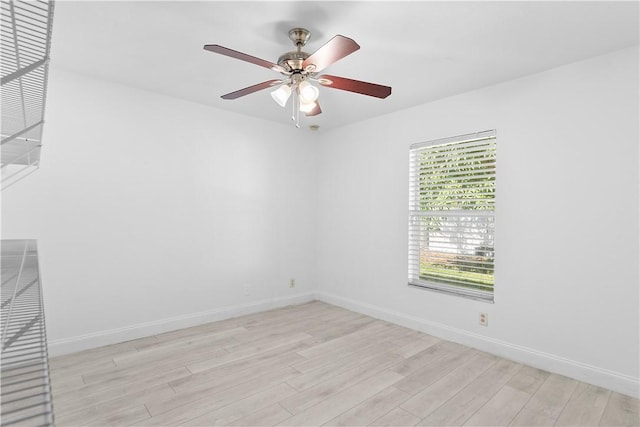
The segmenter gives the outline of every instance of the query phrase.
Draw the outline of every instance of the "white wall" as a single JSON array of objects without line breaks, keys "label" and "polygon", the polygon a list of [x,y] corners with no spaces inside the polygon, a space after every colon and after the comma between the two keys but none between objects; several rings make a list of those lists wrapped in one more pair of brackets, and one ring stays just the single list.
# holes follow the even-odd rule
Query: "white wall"
[{"label": "white wall", "polygon": [[[635,395],[638,391],[639,330],[638,169],[638,51],[636,47],[553,70],[341,128],[324,135],[319,154],[318,296],[322,299],[414,327],[499,354]],[[496,262],[495,305],[407,286],[408,147],[413,143],[490,129],[497,129]],[[478,325],[479,312],[489,312],[489,327]]]},{"label": "white wall", "polygon": [[[42,169],[2,193],[2,238],[38,238],[44,287],[50,348],[54,354],[108,343],[315,297],[630,394],[638,394],[639,325],[638,258],[638,50],[630,49],[315,135],[292,139],[285,136],[301,134],[290,126],[261,121],[51,68]],[[411,143],[495,128],[498,133],[498,165],[495,305],[407,287],[408,148]],[[489,312],[489,327],[478,326],[478,312]],[[297,288],[288,289],[288,278],[297,278]],[[251,284],[251,295],[243,296],[244,284]]]},{"label": "white wall", "polygon": [[[2,238],[38,238],[50,350],[53,354],[95,346],[281,304],[312,298],[311,290],[315,288],[315,198],[316,175],[313,135],[307,132],[306,139],[285,138],[293,127],[270,123],[52,68],[50,77],[41,170],[2,192]],[[291,277],[298,279],[296,289],[288,288]],[[250,295],[244,296],[244,286],[249,284]]]}]

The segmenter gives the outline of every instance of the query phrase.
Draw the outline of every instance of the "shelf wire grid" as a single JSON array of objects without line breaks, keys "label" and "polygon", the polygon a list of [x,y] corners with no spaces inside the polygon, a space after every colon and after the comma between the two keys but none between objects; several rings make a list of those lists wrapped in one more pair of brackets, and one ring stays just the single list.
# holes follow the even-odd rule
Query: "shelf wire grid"
[{"label": "shelf wire grid", "polygon": [[54,2],[39,0],[2,0],[0,8],[0,60],[2,119],[1,133],[2,137],[0,154],[2,174],[2,189],[6,188],[36,170],[40,163],[40,153],[45,111]]},{"label": "shelf wire grid", "polygon": [[54,421],[48,359],[45,319],[38,263],[36,240],[2,240],[0,260],[1,266],[0,321],[2,349],[0,355],[0,386],[1,426],[54,426]]}]

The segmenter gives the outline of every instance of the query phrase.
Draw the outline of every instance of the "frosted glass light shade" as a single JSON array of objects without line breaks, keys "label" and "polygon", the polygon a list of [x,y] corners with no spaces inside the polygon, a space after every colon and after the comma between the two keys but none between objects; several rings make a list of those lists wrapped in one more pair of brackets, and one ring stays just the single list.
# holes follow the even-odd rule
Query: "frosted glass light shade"
[{"label": "frosted glass light shade", "polygon": [[291,94],[291,90],[290,86],[286,85],[282,85],[277,89],[271,92],[271,95],[276,102],[282,107],[285,107],[287,101]]},{"label": "frosted glass light shade", "polygon": [[316,101],[319,95],[319,89],[312,85],[308,81],[304,80],[299,85],[299,91],[300,97],[302,102],[307,103],[312,103]]},{"label": "frosted glass light shade", "polygon": [[300,105],[300,111],[306,113],[313,111],[317,104],[316,103],[316,102],[311,101],[313,102],[301,102]]}]

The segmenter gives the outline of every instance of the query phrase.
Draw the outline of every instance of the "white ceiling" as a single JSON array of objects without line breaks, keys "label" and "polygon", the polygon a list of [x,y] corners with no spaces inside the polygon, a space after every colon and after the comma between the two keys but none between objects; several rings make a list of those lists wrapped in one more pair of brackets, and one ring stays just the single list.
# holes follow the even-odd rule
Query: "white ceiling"
[{"label": "white ceiling", "polygon": [[266,90],[235,100],[221,100],[220,95],[270,79],[279,78],[280,74],[258,66],[203,50],[203,44],[218,44],[275,62],[282,53],[295,49],[286,32],[299,25],[312,31],[311,39],[304,50],[311,53],[337,33],[353,38],[362,48],[326,69],[330,74],[392,86],[392,95],[384,100],[328,88],[321,88],[320,101],[324,114],[304,120],[303,125],[319,124],[322,129],[332,128],[544,70],[638,44],[639,34],[639,6],[638,2],[362,2],[219,2],[215,1],[75,2],[58,0],[56,4],[52,45],[52,65],[136,87],[280,123],[288,123],[291,109],[278,107]]}]

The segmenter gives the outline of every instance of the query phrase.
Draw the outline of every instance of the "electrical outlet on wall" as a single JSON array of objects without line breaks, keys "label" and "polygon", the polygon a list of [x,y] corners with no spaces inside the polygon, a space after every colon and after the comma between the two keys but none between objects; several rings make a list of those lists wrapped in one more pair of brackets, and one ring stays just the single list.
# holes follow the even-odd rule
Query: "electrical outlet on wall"
[{"label": "electrical outlet on wall", "polygon": [[289,282],[289,287],[291,288],[295,288],[296,284],[296,280],[295,278],[291,278]]},{"label": "electrical outlet on wall", "polygon": [[251,292],[250,286],[249,284],[245,284],[244,287],[244,295],[246,296],[250,295],[250,290]]},{"label": "electrical outlet on wall", "polygon": [[488,314],[486,313],[479,313],[479,324],[483,326],[488,326]]}]

